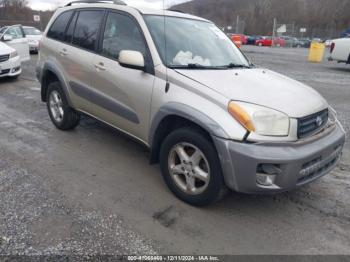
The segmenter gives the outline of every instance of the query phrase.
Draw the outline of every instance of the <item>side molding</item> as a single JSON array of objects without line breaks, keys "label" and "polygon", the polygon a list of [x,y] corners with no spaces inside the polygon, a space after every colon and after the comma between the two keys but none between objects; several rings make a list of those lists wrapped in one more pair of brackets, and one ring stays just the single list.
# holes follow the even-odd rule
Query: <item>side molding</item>
[{"label": "side molding", "polygon": [[76,82],[71,81],[69,84],[72,90],[76,95],[89,101],[93,104],[95,104],[100,107],[111,112],[136,124],[140,123],[139,119],[135,111],[131,108],[121,103],[116,100],[101,93],[94,89]]}]

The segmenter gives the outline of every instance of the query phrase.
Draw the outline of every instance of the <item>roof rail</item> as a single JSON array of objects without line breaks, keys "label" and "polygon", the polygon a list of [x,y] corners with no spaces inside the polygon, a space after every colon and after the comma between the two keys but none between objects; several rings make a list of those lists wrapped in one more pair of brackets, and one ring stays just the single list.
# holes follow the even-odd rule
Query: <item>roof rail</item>
[{"label": "roof rail", "polygon": [[74,1],[70,2],[64,6],[72,6],[74,4],[80,4],[87,3],[91,4],[96,3],[109,3],[119,5],[127,5],[124,1],[120,0],[77,0],[79,1]]}]

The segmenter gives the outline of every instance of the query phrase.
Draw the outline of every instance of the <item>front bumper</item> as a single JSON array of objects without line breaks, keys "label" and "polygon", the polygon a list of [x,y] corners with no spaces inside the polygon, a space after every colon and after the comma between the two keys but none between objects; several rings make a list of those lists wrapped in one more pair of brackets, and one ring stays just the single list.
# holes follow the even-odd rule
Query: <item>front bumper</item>
[{"label": "front bumper", "polygon": [[39,48],[39,42],[29,42],[29,48],[30,52],[38,52]]},{"label": "front bumper", "polygon": [[21,74],[22,70],[21,69],[21,64],[19,56],[12,58],[5,62],[1,63],[0,64],[0,78],[5,77],[13,77],[18,75]]},{"label": "front bumper", "polygon": [[[336,124],[331,130],[325,131],[328,134],[323,134],[309,141],[279,144],[275,143],[265,143],[251,144],[232,141],[214,137],[214,142],[218,151],[226,185],[231,189],[239,192],[248,193],[276,193],[290,190],[299,186],[309,183],[318,178],[330,172],[336,165],[340,158],[345,138],[344,132],[340,125]],[[271,164],[278,167],[280,171],[275,177],[273,185],[269,186],[263,186],[257,183],[257,173],[260,172],[258,167],[266,164]]]}]

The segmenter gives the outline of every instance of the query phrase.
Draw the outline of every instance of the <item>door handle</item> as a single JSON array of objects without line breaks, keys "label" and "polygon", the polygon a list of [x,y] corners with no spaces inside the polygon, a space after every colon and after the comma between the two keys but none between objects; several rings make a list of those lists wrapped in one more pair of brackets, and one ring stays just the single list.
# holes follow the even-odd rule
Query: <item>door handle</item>
[{"label": "door handle", "polygon": [[94,65],[97,70],[105,71],[106,69],[106,67],[105,67],[103,62],[100,62]]},{"label": "door handle", "polygon": [[60,52],[60,55],[63,56],[67,56],[68,52],[67,53],[67,49],[63,48]]}]

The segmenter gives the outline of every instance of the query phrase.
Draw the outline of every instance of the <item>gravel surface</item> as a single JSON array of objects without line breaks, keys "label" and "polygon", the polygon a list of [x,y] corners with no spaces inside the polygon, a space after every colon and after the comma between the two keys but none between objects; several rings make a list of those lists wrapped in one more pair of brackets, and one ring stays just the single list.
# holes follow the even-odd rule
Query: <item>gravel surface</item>
[{"label": "gravel surface", "polygon": [[[39,85],[34,76],[36,55],[31,62],[25,65],[24,72],[18,81],[0,80],[0,254],[65,255],[77,255],[82,256],[108,254],[265,254],[350,254],[350,149],[348,137],[341,163],[332,173],[311,184],[290,192],[271,196],[252,196],[232,192],[222,201],[211,207],[199,209],[186,205],[175,198],[167,189],[160,175],[159,166],[148,166],[148,152],[140,145],[114,130],[92,119],[84,117],[79,128],[70,132],[62,132],[55,129],[49,120],[45,104],[41,103]],[[339,65],[325,61],[320,64],[307,63],[307,49],[276,49],[252,47],[243,47],[244,52],[257,64],[287,75],[310,85],[319,91],[337,111],[348,134],[350,130],[350,66]]]}]

